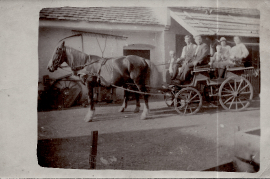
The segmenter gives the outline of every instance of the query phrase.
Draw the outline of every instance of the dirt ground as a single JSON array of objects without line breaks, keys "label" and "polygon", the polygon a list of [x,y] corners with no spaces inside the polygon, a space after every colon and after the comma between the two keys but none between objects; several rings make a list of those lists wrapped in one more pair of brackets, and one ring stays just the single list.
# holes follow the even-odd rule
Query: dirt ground
[{"label": "dirt ground", "polygon": [[140,113],[133,113],[135,106],[134,100],[130,102],[128,107],[124,113],[117,113],[121,104],[96,104],[96,116],[93,122],[87,123],[82,120],[89,109],[80,107],[75,107],[64,110],[56,111],[38,112],[38,144],[37,149],[39,164],[44,167],[89,169],[89,157],[91,141],[91,131],[98,131],[98,141],[96,169],[146,170],[169,170],[200,171],[233,161],[234,134],[238,126],[243,130],[260,126],[260,102],[257,97],[247,110],[239,112],[229,112],[219,108],[212,108],[205,106],[196,114],[191,116],[181,116],[172,108],[167,107],[163,100],[150,100],[150,107],[151,111],[147,120],[140,120],[140,115],[142,111],[142,106]]}]

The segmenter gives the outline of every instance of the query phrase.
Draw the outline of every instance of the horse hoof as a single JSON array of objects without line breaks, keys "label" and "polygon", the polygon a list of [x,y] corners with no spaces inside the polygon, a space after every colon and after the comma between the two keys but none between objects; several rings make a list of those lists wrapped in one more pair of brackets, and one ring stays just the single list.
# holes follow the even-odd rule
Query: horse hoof
[{"label": "horse hoof", "polygon": [[142,114],[140,119],[142,120],[146,120],[146,115],[144,114]]},{"label": "horse hoof", "polygon": [[84,121],[87,122],[93,122],[93,118],[84,118]]},{"label": "horse hoof", "polygon": [[93,120],[91,119],[89,120],[83,120],[86,122],[93,122]]},{"label": "horse hoof", "polygon": [[123,107],[122,107],[117,111],[120,112],[124,112],[125,108]]},{"label": "horse hoof", "polygon": [[134,111],[134,113],[138,113],[140,110],[139,106],[138,108],[137,106]]},{"label": "horse hoof", "polygon": [[84,119],[85,122],[92,122],[92,119],[93,121],[95,111],[90,111],[92,110],[88,111],[88,112]]}]

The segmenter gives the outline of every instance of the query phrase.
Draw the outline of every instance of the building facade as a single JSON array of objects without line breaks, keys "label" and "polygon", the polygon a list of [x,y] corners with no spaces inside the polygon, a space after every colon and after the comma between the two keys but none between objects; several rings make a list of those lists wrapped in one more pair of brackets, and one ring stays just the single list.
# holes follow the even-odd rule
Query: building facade
[{"label": "building facade", "polygon": [[[40,11],[38,51],[39,57],[39,81],[42,82],[43,76],[48,75],[52,78],[58,78],[71,72],[70,69],[60,69],[51,74],[47,69],[47,65],[53,54],[56,47],[61,39],[76,34],[77,30],[85,32],[81,36],[65,39],[66,45],[89,54],[107,57],[114,57],[133,54],[147,58],[158,67],[158,69],[163,75],[163,80],[165,80],[165,65],[169,60],[169,50],[175,50],[177,58],[181,55],[182,49],[185,45],[184,38],[185,35],[202,35],[205,43],[209,45],[224,36],[229,41],[229,45],[234,46],[233,40],[233,36],[238,35],[242,37],[244,42],[250,51],[252,59],[256,59],[259,54],[259,24],[260,16],[259,11],[251,9],[218,8],[220,9],[197,7],[162,7],[158,8],[142,7],[63,7],[59,8],[45,8]],[[125,37],[123,39],[95,36],[94,33],[113,35]],[[116,93],[119,99],[123,98],[123,90],[117,90]],[[251,65],[259,67],[259,60]],[[82,86],[84,96],[86,92],[85,86]]]}]

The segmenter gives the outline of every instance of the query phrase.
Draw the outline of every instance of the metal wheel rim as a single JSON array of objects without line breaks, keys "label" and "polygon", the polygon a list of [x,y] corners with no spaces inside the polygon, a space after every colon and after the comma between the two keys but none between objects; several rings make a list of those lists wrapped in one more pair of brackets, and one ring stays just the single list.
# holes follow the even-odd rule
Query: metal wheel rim
[{"label": "metal wheel rim", "polygon": [[175,95],[174,102],[174,106],[176,111],[181,114],[188,115],[194,114],[198,112],[200,109],[202,105],[202,97],[200,93],[197,89],[190,87],[188,87],[181,90]]},{"label": "metal wheel rim", "polygon": [[242,77],[231,77],[227,79],[221,84],[219,91],[219,101],[222,107],[226,110],[235,111],[239,111],[244,109],[248,107],[253,97],[253,88],[251,84],[246,78]]}]

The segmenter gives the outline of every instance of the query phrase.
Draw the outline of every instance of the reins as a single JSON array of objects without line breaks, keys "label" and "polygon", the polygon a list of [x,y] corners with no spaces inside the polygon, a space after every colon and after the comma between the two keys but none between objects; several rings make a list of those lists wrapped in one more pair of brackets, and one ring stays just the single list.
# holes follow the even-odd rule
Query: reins
[{"label": "reins", "polygon": [[160,96],[160,95],[164,96],[164,94],[150,93],[138,91],[125,88],[111,84],[111,86],[116,88],[123,89],[123,90],[135,93],[146,95],[153,95]]}]

